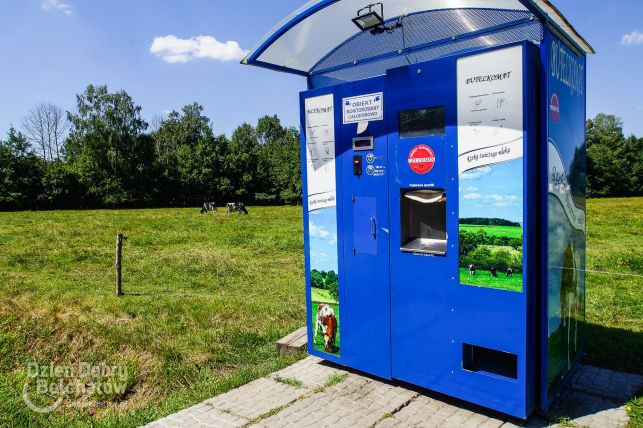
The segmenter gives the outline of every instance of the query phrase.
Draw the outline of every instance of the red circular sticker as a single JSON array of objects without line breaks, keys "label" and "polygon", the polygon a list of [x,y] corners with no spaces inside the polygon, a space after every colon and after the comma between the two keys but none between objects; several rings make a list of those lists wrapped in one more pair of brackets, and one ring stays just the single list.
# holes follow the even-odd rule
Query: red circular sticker
[{"label": "red circular sticker", "polygon": [[415,173],[420,174],[425,174],[431,171],[435,164],[435,154],[431,147],[424,145],[418,145],[413,148],[409,154],[408,161],[410,167]]},{"label": "red circular sticker", "polygon": [[550,110],[552,119],[554,123],[558,123],[560,116],[560,106],[559,99],[557,93],[553,93],[551,97],[550,104]]}]

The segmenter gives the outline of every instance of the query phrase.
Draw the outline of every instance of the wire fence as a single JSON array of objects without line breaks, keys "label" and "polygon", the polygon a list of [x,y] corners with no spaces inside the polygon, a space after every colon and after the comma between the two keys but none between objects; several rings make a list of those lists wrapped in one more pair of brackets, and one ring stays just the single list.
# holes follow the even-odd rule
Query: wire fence
[{"label": "wire fence", "polygon": [[[639,274],[636,274],[617,272],[606,271],[579,269],[562,267],[558,266],[550,266],[550,268],[565,270],[569,270],[588,273],[596,274],[609,275],[629,277],[643,278],[643,275]],[[637,285],[643,285],[641,284],[634,284]]]}]

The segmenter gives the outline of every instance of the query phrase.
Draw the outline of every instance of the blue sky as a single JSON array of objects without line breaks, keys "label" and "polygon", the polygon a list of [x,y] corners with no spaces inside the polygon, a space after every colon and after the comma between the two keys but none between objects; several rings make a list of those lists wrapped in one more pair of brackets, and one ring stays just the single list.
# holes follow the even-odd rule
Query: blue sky
[{"label": "blue sky", "polygon": [[519,223],[523,223],[523,183],[522,179],[523,173],[523,159],[518,159],[513,161],[495,165],[482,167],[460,174],[459,211],[460,218],[482,217],[491,218],[500,218]]},{"label": "blue sky", "polygon": [[338,272],[337,224],[336,213],[336,208],[323,208],[325,209],[316,210],[309,213],[310,258],[311,264],[311,270],[314,269],[321,271],[333,271]]},{"label": "blue sky", "polygon": [[[68,110],[74,108],[75,96],[90,83],[107,84],[112,90],[125,89],[142,108],[147,120],[194,101],[204,105],[217,133],[229,134],[241,122],[255,123],[262,114],[277,114],[286,125],[298,126],[298,92],[305,89],[305,78],[239,65],[237,59],[241,52],[251,48],[265,33],[290,12],[303,4],[304,0],[261,1],[257,0],[214,1],[210,0],[0,0],[0,54],[3,59],[0,83],[0,133],[4,134],[11,123],[18,126],[25,113],[38,102],[53,102]],[[554,2],[599,52],[588,60],[588,115],[592,116],[601,111],[615,113],[623,118],[627,131],[643,137],[643,84],[640,79],[643,69],[643,2],[639,0],[558,0]],[[192,54],[176,54],[177,46]],[[168,54],[168,48],[173,48],[175,54]]]}]

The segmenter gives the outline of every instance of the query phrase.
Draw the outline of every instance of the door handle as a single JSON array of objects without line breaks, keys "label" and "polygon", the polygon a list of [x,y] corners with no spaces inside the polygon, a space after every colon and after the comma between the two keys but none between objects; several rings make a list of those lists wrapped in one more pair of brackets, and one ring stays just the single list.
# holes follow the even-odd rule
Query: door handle
[{"label": "door handle", "polygon": [[376,240],[377,238],[377,228],[376,219],[373,217],[371,217],[370,221],[371,233],[374,239]]}]

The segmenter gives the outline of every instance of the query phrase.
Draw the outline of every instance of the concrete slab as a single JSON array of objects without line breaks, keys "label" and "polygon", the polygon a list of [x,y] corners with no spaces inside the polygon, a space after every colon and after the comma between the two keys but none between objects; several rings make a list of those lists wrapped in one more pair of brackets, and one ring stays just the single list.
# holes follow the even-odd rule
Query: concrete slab
[{"label": "concrete slab", "polygon": [[616,372],[589,366],[581,366],[547,419],[537,415],[524,423],[496,413],[430,393],[404,387],[342,369],[315,357],[308,357],[282,370],[148,425],[153,428],[168,427],[203,427],[260,428],[303,427],[372,427],[379,428],[402,427],[504,428],[521,427],[535,428],[557,426],[554,421],[562,421],[564,426],[580,426],[592,428],[626,428],[628,421],[625,404],[643,385],[643,376]]}]

